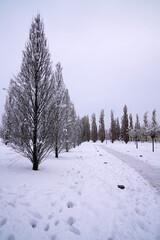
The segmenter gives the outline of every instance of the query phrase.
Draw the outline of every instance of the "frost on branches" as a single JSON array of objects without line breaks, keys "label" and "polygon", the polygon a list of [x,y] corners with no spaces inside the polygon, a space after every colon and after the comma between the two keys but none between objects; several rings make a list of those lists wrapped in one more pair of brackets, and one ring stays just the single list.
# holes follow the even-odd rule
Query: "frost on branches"
[{"label": "frost on branches", "polygon": [[147,131],[149,136],[151,137],[152,141],[152,150],[154,153],[154,146],[155,138],[158,137],[159,133],[160,135],[160,128],[157,123],[156,118],[156,110],[154,109],[152,113],[152,122],[153,123],[149,124]]}]

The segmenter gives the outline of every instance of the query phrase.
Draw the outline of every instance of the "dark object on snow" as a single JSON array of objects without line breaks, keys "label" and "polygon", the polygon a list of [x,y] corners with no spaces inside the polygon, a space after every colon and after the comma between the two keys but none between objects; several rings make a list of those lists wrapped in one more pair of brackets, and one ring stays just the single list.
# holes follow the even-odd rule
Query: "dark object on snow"
[{"label": "dark object on snow", "polygon": [[141,154],[140,157],[143,157]]},{"label": "dark object on snow", "polygon": [[107,164],[109,162],[104,162],[104,164]]},{"label": "dark object on snow", "polygon": [[123,189],[125,189],[125,186],[123,185],[118,185],[117,184],[118,188]]}]

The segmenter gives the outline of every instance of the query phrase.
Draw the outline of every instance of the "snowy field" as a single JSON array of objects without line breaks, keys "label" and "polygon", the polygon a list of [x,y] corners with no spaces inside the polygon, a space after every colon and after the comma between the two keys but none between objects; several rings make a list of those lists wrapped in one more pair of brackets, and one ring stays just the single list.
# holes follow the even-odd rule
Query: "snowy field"
[{"label": "snowy field", "polygon": [[[32,166],[28,160],[20,156],[4,145],[0,144],[0,240],[104,240],[156,240],[160,239],[160,197],[153,188],[132,169],[113,156],[109,154],[100,147],[101,143],[94,143],[84,143],[79,147],[73,149],[68,153],[61,153],[59,159],[50,157],[40,165],[40,170],[35,172],[31,170]],[[118,150],[127,151],[133,155],[137,156],[141,153],[129,145],[114,143],[113,147]],[[150,154],[144,147],[143,152],[144,158],[149,158]],[[117,184],[125,184],[125,189],[118,189]]]},{"label": "snowy field", "polygon": [[138,149],[136,149],[136,147],[135,142],[130,142],[126,144],[123,142],[115,141],[113,144],[109,141],[107,141],[107,145],[108,147],[118,151],[129,155],[135,157],[135,158],[148,163],[149,164],[160,168],[160,144],[159,142],[155,143],[155,150],[156,151],[152,152],[152,144],[151,142],[147,142],[141,143],[143,142],[138,142]]}]

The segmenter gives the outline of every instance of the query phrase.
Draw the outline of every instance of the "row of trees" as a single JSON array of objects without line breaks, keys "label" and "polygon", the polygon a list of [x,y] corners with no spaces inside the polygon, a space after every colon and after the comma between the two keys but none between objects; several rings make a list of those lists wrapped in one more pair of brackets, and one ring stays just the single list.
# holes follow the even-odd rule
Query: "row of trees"
[{"label": "row of trees", "polygon": [[90,124],[89,116],[88,115],[83,117],[81,120],[83,132],[82,135],[82,141],[88,141],[88,143],[91,139],[93,142],[97,142],[95,141],[100,140],[102,142],[104,142],[106,136],[105,131],[104,114],[104,110],[101,110],[99,118],[99,127],[98,129],[96,121],[96,117],[95,113],[92,114],[91,119],[91,127]]},{"label": "row of trees", "polygon": [[136,120],[134,125],[133,122],[132,114],[129,114],[129,117],[127,111],[127,106],[125,105],[123,109],[123,115],[121,119],[121,126],[120,128],[119,120],[117,117],[115,120],[113,110],[111,110],[111,122],[109,132],[109,136],[111,140],[112,144],[115,140],[123,140],[127,144],[129,140],[132,141],[134,140],[136,142],[136,146],[138,149],[138,141],[147,141],[151,139],[152,141],[152,151],[154,151],[154,143],[156,139],[156,138],[160,137],[160,127],[157,122],[156,119],[156,110],[154,109],[152,113],[152,119],[150,123],[148,120],[148,112],[145,112],[143,119],[143,123],[141,126],[140,123],[138,113],[136,116]]},{"label": "row of trees", "polygon": [[20,71],[10,82],[5,107],[5,112],[3,116],[0,134],[4,142],[29,159],[33,165],[33,170],[37,170],[40,163],[47,157],[54,150],[56,158],[63,149],[67,150],[80,144],[83,140],[83,122],[77,115],[73,104],[63,81],[62,70],[61,64],[57,63],[55,71],[53,70],[47,43],[44,32],[44,25],[39,15],[32,22],[29,34],[29,39],[23,52],[23,56]]},{"label": "row of trees", "polygon": [[55,70],[53,70],[46,38],[44,32],[44,25],[39,15],[32,21],[32,22],[29,34],[29,39],[23,52],[22,64],[19,73],[10,81],[10,85],[7,91],[7,96],[5,106],[5,112],[2,118],[2,122],[0,130],[0,135],[4,142],[29,159],[33,165],[33,170],[38,170],[39,165],[51,152],[55,151],[55,157],[58,157],[59,153],[64,149],[68,152],[70,148],[74,147],[84,141],[90,141],[91,138],[94,142],[98,139],[103,142],[105,138],[104,111],[102,110],[100,114],[99,127],[99,131],[97,131],[96,118],[94,113],[92,116],[92,130],[90,130],[89,116],[84,116],[81,120],[77,115],[73,104],[70,99],[70,97],[63,80],[61,63],[57,63]]}]

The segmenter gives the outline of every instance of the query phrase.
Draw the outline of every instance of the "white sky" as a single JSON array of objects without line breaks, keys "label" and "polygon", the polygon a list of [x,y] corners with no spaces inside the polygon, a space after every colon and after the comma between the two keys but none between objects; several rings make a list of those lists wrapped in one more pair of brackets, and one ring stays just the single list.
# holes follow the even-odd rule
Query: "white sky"
[{"label": "white sky", "polygon": [[160,123],[160,0],[45,0],[0,0],[0,28],[1,32],[0,43],[0,94],[1,98],[0,115],[2,114],[6,93],[2,88],[7,88],[11,77],[17,74],[20,69],[22,54],[27,40],[32,19],[39,12],[45,23],[45,32],[48,41],[52,59],[54,66],[59,60],[63,67],[63,73],[64,81],[70,93],[71,99],[75,105],[77,113],[81,116],[95,112],[98,120],[100,110],[103,108],[105,112],[105,116],[108,128],[110,124],[110,110],[114,109],[115,117],[121,117],[123,112],[123,107],[126,103],[128,107],[128,112],[134,114],[139,113],[141,120],[145,111],[149,110],[150,116],[153,109],[157,108],[157,119]]}]

